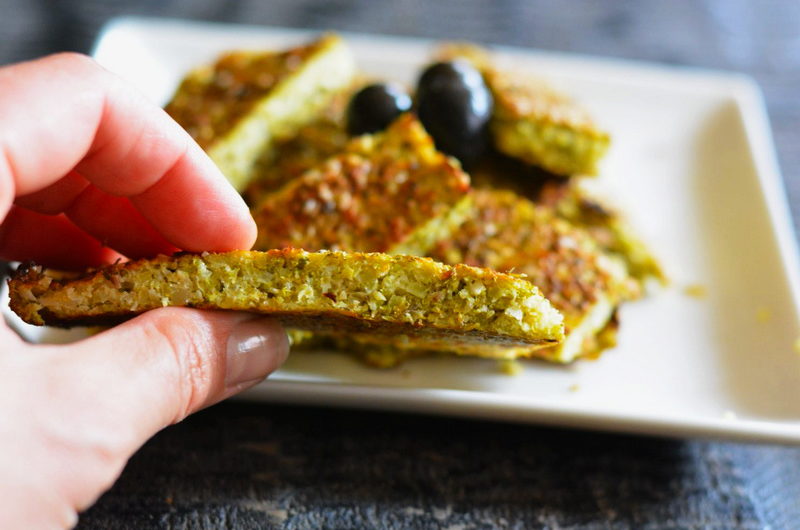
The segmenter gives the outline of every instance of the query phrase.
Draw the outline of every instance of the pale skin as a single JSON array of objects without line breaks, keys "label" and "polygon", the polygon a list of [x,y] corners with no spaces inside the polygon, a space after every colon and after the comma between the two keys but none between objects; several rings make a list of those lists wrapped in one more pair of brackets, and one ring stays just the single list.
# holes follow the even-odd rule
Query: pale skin
[{"label": "pale skin", "polygon": [[[134,258],[176,251],[221,251],[251,248],[257,229],[243,201],[193,140],[161,110],[84,55],[61,54],[0,69],[0,260],[33,260],[52,267],[75,268],[108,264],[121,256]],[[154,310],[88,339],[65,346],[29,345],[0,322],[0,528],[57,528],[75,525],[79,512],[92,504],[115,481],[130,456],[153,434],[193,413],[257,383],[278,367],[289,353],[286,335],[277,323],[250,315],[175,308]]]}]

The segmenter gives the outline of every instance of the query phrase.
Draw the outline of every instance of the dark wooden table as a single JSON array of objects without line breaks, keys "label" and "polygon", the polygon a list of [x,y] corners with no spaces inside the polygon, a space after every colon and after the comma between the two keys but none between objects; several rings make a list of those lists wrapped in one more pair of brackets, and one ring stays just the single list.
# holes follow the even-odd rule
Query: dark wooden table
[{"label": "dark wooden table", "polygon": [[[221,404],[159,434],[132,459],[116,486],[80,519],[84,528],[256,528],[261,527],[320,528],[800,528],[800,448],[689,440],[672,440],[395,414],[239,403]],[[118,14],[136,14],[461,39],[742,71],[755,77],[764,89],[796,227],[800,212],[800,2],[749,2],[745,0],[574,2],[510,0],[416,1],[196,1],[189,0],[122,2],[84,1],[0,0],[0,63],[67,49],[87,51],[103,22]]]}]

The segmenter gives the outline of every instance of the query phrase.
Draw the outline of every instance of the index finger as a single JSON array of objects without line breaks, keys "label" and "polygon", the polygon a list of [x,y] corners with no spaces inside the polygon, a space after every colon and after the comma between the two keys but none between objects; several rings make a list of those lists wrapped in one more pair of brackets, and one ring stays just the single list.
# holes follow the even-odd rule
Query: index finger
[{"label": "index finger", "polygon": [[128,198],[160,234],[177,247],[192,251],[220,251],[250,248],[255,240],[256,227],[244,202],[201,148],[163,110],[148,102],[138,93],[87,57],[76,54],[61,54],[0,69],[0,214],[5,215],[14,197],[29,194],[46,188],[74,170],[104,192]]}]

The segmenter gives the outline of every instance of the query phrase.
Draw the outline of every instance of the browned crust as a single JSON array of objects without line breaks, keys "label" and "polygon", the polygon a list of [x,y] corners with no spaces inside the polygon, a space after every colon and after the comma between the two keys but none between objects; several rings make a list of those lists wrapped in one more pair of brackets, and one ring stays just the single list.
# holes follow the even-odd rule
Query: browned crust
[{"label": "browned crust", "polygon": [[597,299],[598,294],[613,293],[615,280],[607,270],[598,264],[599,252],[589,240],[589,234],[556,217],[551,210],[539,206],[510,192],[493,190],[475,190],[473,199],[476,211],[475,215],[460,227],[453,238],[439,243],[431,254],[433,258],[446,263],[464,263],[471,266],[488,267],[501,272],[512,272],[525,274],[559,310],[563,311],[566,317],[582,315]]},{"label": "browned crust", "polygon": [[445,215],[469,192],[469,178],[452,159],[435,150],[433,141],[412,114],[403,115],[382,134],[356,140],[343,155],[334,157],[290,183],[279,191],[267,196],[253,212],[260,231],[255,248],[262,250],[289,246],[313,251],[323,249],[374,252],[386,252],[401,243],[427,222]]},{"label": "browned crust", "polygon": [[578,129],[581,133],[607,139],[607,134],[596,128],[593,121],[586,110],[579,106],[570,98],[554,90],[542,81],[523,75],[518,72],[509,72],[486,68],[483,73],[490,85],[498,107],[497,111],[506,119],[525,119],[533,117],[547,120],[556,124]]},{"label": "browned crust", "polygon": [[195,72],[186,77],[165,109],[203,148],[207,148],[217,139],[225,134],[265,96],[281,81],[299,70],[307,58],[325,45],[327,39],[323,38],[313,43],[278,52],[233,51],[224,54],[209,68]]},{"label": "browned crust", "polygon": [[639,283],[638,292],[632,293],[631,299],[642,296],[646,289],[646,282],[651,279],[656,280],[663,285],[668,284],[668,279],[664,269],[645,243],[641,240],[620,212],[608,206],[589,194],[576,182],[571,182],[560,185],[550,182],[542,188],[538,201],[555,212],[560,217],[588,232],[601,248],[607,253],[617,257],[624,262],[629,274]]}]

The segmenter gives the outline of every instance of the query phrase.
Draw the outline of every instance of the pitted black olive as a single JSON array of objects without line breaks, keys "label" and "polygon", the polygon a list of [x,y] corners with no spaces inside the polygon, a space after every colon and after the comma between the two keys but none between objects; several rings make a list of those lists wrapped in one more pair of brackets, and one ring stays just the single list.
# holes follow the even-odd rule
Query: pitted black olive
[{"label": "pitted black olive", "polygon": [[385,129],[398,115],[411,109],[411,98],[399,86],[392,84],[373,84],[363,88],[351,98],[347,111],[347,125],[348,133],[352,135],[358,135],[376,132]]},{"label": "pitted black olive", "polygon": [[421,76],[418,82],[416,97],[417,112],[420,119],[440,150],[457,158],[466,166],[472,165],[486,150],[489,141],[488,124],[493,108],[493,98],[480,72],[466,61],[457,61],[436,63],[428,67]]}]

